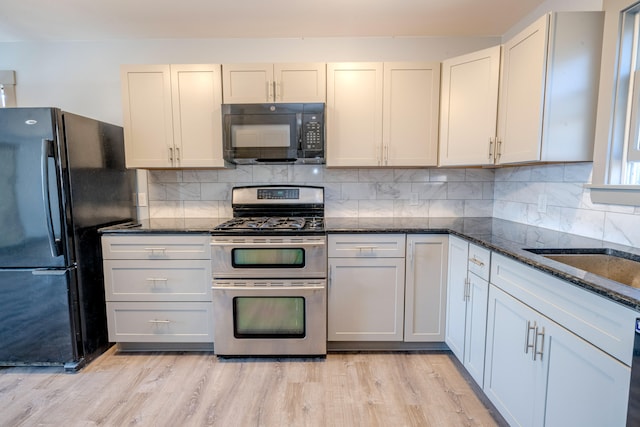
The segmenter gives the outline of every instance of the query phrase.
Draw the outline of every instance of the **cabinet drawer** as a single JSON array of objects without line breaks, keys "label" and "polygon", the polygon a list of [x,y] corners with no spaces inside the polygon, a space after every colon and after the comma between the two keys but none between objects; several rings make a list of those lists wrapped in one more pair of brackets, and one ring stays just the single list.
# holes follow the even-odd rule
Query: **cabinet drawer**
[{"label": "cabinet drawer", "polygon": [[128,235],[117,236],[109,235],[102,237],[102,245],[103,259],[143,259],[158,260],[181,259],[210,259],[210,235]]},{"label": "cabinet drawer", "polygon": [[109,335],[109,340],[115,342],[213,342],[213,319],[212,306],[210,302],[181,303],[159,302],[107,302],[107,315]]},{"label": "cabinet drawer", "polygon": [[379,257],[405,257],[405,234],[330,234],[328,237],[328,257],[335,257],[364,258]]},{"label": "cabinet drawer", "polygon": [[166,261],[152,260],[104,260],[105,289],[107,301],[211,301],[211,264],[209,260],[170,260]]},{"label": "cabinet drawer", "polygon": [[632,310],[589,291],[513,260],[494,253],[491,266],[491,282],[506,292],[597,347],[630,366],[633,349],[635,319],[638,313]]},{"label": "cabinet drawer", "polygon": [[485,281],[489,280],[491,254],[490,250],[473,244],[469,244],[468,269],[470,271]]}]

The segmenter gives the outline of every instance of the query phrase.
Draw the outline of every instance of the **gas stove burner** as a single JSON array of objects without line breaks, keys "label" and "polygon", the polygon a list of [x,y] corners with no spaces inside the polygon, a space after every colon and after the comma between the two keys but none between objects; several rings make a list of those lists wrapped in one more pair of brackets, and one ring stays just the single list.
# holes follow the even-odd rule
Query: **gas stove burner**
[{"label": "gas stove burner", "polygon": [[249,217],[247,218],[234,218],[216,227],[218,229],[238,229],[261,230],[301,230],[305,228],[305,224],[309,228],[318,229],[322,224],[321,218],[312,218],[308,220],[302,217]]},{"label": "gas stove burner", "polygon": [[249,218],[244,225],[249,228],[262,229],[302,229],[305,224],[305,219],[298,217],[285,218],[279,217],[262,217],[260,218]]}]

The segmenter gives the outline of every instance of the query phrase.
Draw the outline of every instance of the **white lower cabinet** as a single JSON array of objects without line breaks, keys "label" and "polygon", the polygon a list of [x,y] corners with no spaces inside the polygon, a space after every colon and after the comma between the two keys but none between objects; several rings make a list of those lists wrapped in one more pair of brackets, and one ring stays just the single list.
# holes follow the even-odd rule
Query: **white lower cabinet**
[{"label": "white lower cabinet", "polygon": [[447,294],[447,313],[445,342],[478,384],[482,386],[484,379],[485,346],[487,311],[488,285],[490,258],[490,251],[473,244],[455,236],[449,236],[449,264]]},{"label": "white lower cabinet", "polygon": [[179,345],[197,343],[201,345],[184,349],[212,347],[213,341],[213,318],[211,298],[211,268],[209,235],[142,235],[104,235],[102,241],[109,341],[127,345],[140,344],[140,348],[149,343]]},{"label": "white lower cabinet", "polygon": [[404,341],[427,342],[444,342],[445,329],[447,261],[448,257],[448,236],[435,234],[431,235],[410,234],[406,236],[407,243],[404,312]]},{"label": "white lower cabinet", "polygon": [[529,426],[625,426],[629,386],[631,352],[627,350],[632,341],[634,312],[589,292],[498,255],[492,262],[491,281],[489,292],[484,392],[510,425]]},{"label": "white lower cabinet", "polygon": [[329,234],[328,239],[328,317],[327,321],[328,333],[328,341],[403,341],[405,257],[405,234]]},{"label": "white lower cabinet", "polygon": [[444,341],[444,313],[446,298],[446,275],[447,235],[363,234],[328,234],[328,341],[411,341],[415,342]]}]

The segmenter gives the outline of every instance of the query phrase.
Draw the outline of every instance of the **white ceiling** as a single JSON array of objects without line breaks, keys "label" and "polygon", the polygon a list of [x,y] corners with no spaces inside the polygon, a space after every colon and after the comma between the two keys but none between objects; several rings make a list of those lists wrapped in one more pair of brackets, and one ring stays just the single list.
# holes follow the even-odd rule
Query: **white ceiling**
[{"label": "white ceiling", "polygon": [[500,36],[545,0],[261,0],[0,0],[0,41],[45,40],[93,40],[155,38],[300,37],[434,36]]}]

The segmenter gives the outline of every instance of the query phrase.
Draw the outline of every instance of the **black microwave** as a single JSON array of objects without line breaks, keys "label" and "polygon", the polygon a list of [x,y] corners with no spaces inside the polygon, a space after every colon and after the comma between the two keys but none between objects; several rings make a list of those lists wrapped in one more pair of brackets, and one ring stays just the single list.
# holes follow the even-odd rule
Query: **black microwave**
[{"label": "black microwave", "polygon": [[224,159],[232,163],[239,164],[291,164],[295,163],[312,164],[325,164],[325,142],[324,103],[276,103],[272,104],[222,104],[223,122]]}]

